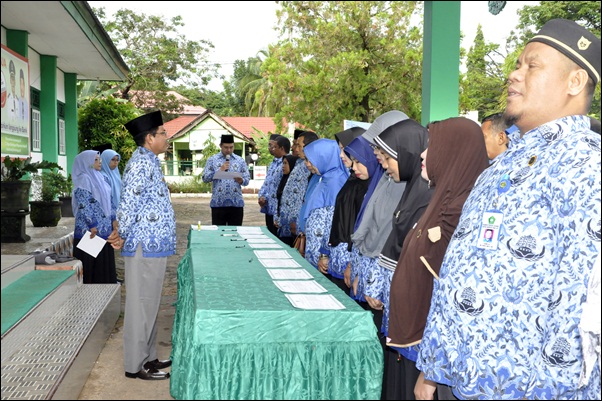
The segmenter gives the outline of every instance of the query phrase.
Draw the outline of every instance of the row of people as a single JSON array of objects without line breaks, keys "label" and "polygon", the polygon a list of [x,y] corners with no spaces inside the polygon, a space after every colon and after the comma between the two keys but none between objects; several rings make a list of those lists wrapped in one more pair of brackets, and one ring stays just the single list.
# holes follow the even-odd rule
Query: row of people
[{"label": "row of people", "polygon": [[[436,391],[439,398],[565,398],[600,399],[600,327],[593,332],[593,351],[582,345],[584,327],[582,313],[586,299],[599,307],[599,274],[593,273],[600,250],[600,135],[594,131],[594,121],[586,116],[600,73],[600,39],[570,20],[552,20],[528,43],[509,77],[507,108],[503,114],[484,119],[482,127],[462,116],[434,122],[425,128],[398,110],[382,114],[364,133],[340,132],[335,140],[320,139],[304,143],[301,155],[310,174],[294,232],[306,237],[305,258],[362,305],[374,312],[384,349],[385,363],[383,398],[432,399]],[[276,214],[280,233],[292,231],[286,206],[263,195],[266,214]],[[278,186],[284,152],[275,153],[270,185]],[[295,166],[283,186],[290,185]],[[367,183],[352,183],[354,177]]]}]

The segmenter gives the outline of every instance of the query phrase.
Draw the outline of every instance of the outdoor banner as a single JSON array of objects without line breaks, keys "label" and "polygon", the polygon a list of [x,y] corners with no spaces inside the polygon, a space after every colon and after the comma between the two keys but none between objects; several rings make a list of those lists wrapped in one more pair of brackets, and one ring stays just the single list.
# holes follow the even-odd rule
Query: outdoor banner
[{"label": "outdoor banner", "polygon": [[15,52],[2,45],[1,50],[1,77],[2,81],[1,102],[1,151],[2,157],[8,154],[12,157],[30,157],[30,151],[29,141],[30,135],[30,81],[28,60]]}]

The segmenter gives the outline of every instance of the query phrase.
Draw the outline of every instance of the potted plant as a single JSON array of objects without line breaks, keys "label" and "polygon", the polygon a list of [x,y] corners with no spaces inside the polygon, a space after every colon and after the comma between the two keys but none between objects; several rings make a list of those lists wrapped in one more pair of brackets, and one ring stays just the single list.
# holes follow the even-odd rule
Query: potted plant
[{"label": "potted plant", "polygon": [[35,188],[34,195],[35,200],[30,202],[31,210],[30,218],[34,227],[56,227],[61,217],[61,208],[62,202],[58,200],[58,196],[62,193],[62,188],[66,179],[57,169],[52,169],[35,175],[36,187],[39,182],[39,188]]},{"label": "potted plant", "polygon": [[58,198],[62,203],[61,209],[61,213],[62,217],[74,217],[72,207],[72,194],[73,186],[72,177],[70,173],[66,179],[63,175],[63,180],[59,183],[61,192]]},{"label": "potted plant", "polygon": [[29,193],[31,186],[31,179],[26,179],[30,173],[37,173],[38,169],[62,168],[56,163],[47,161],[33,162],[31,157],[23,158],[11,158],[8,154],[2,159],[1,176],[1,195],[2,213],[25,213],[29,211]]}]

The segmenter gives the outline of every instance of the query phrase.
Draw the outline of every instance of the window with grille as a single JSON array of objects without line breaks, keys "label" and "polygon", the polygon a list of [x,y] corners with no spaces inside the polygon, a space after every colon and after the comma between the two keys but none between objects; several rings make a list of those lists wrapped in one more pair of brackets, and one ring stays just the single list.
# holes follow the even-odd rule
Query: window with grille
[{"label": "window with grille", "polygon": [[65,122],[63,119],[59,119],[58,122],[59,145],[59,154],[65,155],[66,151],[66,147],[65,128]]},{"label": "window with grille", "polygon": [[40,111],[36,109],[31,109],[31,126],[32,150],[37,152],[41,151],[41,134],[40,115],[41,115]]}]

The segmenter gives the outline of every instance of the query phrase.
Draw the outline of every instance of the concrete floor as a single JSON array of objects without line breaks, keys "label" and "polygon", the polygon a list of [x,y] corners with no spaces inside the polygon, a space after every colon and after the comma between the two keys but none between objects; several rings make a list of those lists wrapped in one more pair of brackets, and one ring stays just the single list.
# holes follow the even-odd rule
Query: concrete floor
[{"label": "concrete floor", "polygon": [[[78,399],[83,400],[150,400],[171,399],[169,380],[157,381],[148,381],[126,378],[124,374],[123,361],[123,334],[122,330],[124,305],[127,287],[127,282],[122,288],[122,314],[98,358]],[[178,246],[178,254],[168,258],[168,265],[158,320],[158,352],[160,360],[169,358],[171,351],[171,334],[175,312],[174,303],[177,297],[177,265],[186,248],[186,238],[190,225],[200,220],[207,223],[211,221],[209,204],[210,198],[206,196],[191,197],[174,194],[171,199],[176,213]],[[62,218],[57,227],[35,228],[28,218],[26,232],[32,239],[26,243],[2,244],[2,255],[26,255],[38,249],[43,249],[59,238],[73,231],[74,218]],[[260,213],[256,195],[245,195],[245,208],[244,225],[251,226],[265,225],[264,215]],[[121,255],[115,255],[119,276],[123,277],[123,261]]]}]

